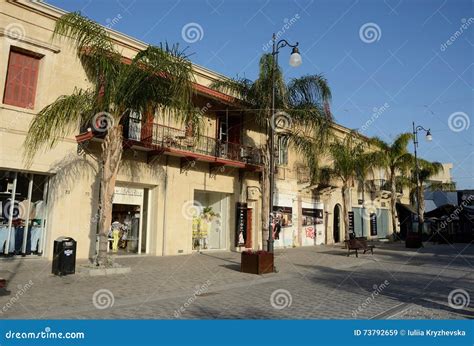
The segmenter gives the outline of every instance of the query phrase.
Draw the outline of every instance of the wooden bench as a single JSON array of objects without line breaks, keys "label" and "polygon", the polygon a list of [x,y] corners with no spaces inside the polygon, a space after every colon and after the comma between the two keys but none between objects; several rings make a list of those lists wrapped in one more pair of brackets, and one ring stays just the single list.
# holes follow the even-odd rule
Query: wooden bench
[{"label": "wooden bench", "polygon": [[348,251],[347,256],[349,257],[351,250],[356,252],[355,253],[357,258],[358,256],[358,252],[359,250],[363,250],[363,254],[364,254],[368,251],[370,251],[373,256],[373,250],[375,246],[371,245],[368,245],[366,240],[364,239],[359,239],[355,238],[357,239],[350,239],[347,241],[347,245]]}]

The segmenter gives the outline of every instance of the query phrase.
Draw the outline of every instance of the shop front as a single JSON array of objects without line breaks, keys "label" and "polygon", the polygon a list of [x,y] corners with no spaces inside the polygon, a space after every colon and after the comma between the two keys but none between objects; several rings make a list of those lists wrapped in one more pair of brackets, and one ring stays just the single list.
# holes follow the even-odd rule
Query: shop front
[{"label": "shop front", "polygon": [[296,201],[296,196],[280,193],[275,196],[273,209],[274,217],[273,230],[274,248],[281,248],[292,247],[296,242],[294,223],[294,213],[293,202]]},{"label": "shop front", "polygon": [[227,194],[207,191],[194,190],[194,213],[192,223],[192,250],[198,251],[207,250],[223,250],[228,249],[229,217],[228,213],[229,203],[229,198]]},{"label": "shop front", "polygon": [[112,224],[109,233],[109,251],[118,255],[135,254],[148,253],[149,249],[148,242],[149,238],[148,233],[148,217],[149,195],[149,190],[146,188],[122,185],[115,186],[112,209]]},{"label": "shop front", "polygon": [[301,210],[302,218],[301,246],[305,246],[319,245],[325,243],[325,238],[323,214],[324,207],[323,203],[319,202],[307,202],[303,201]]},{"label": "shop front", "polygon": [[46,231],[47,200],[48,186],[48,176],[45,175],[14,171],[0,170],[0,251],[5,256],[22,255],[20,256],[33,255],[43,255]]}]

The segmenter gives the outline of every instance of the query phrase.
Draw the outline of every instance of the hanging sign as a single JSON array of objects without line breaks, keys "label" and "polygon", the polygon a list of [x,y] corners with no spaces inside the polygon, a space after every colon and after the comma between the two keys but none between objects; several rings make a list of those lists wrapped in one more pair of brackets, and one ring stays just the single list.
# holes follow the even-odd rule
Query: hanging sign
[{"label": "hanging sign", "polygon": [[236,202],[236,246],[244,246],[246,242],[247,234],[247,203],[238,202],[237,204]]},{"label": "hanging sign", "polygon": [[354,213],[355,212],[352,211],[348,212],[349,218],[349,231],[350,233],[354,233]]},{"label": "hanging sign", "polygon": [[370,230],[371,236],[373,236],[377,235],[377,215],[375,213],[371,213],[370,216]]}]

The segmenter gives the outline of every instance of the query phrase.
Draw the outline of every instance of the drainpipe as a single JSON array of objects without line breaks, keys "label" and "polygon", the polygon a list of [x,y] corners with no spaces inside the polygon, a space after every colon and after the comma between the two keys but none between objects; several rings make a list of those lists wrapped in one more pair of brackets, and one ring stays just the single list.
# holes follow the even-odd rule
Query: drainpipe
[{"label": "drainpipe", "polygon": [[166,224],[167,216],[167,194],[168,174],[168,162],[169,158],[170,157],[166,156],[165,171],[164,192],[164,197],[163,201],[164,205],[163,211],[164,209],[163,216],[163,227],[162,248],[162,256],[165,256],[166,248],[166,232],[167,222]]}]

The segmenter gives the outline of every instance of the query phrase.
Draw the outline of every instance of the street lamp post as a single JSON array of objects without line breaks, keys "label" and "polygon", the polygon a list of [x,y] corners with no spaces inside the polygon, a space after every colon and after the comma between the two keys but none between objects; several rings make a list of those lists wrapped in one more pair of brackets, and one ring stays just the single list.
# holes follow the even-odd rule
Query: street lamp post
[{"label": "street lamp post", "polygon": [[[283,39],[276,42],[275,32],[272,37],[273,46],[272,53],[272,110],[271,108],[272,115],[272,119],[275,115],[275,104],[276,88],[275,81],[276,69],[278,65],[278,57],[279,49],[287,46],[292,48],[292,52],[290,56],[289,64],[293,67],[298,67],[302,62],[301,56],[297,47],[299,43],[297,42],[293,45]],[[274,149],[274,127],[271,120],[270,122],[269,131],[269,144],[270,148],[269,169],[269,177],[270,181],[269,194],[269,231],[267,243],[267,248],[268,252],[274,252],[273,226],[273,198],[275,187],[275,179],[274,175],[275,167],[275,162],[274,158],[275,154]]]},{"label": "street lamp post", "polygon": [[[422,192],[421,187],[419,183],[419,169],[417,155],[417,148],[419,143],[418,140],[418,132],[423,130],[426,134],[426,140],[431,142],[432,138],[430,129],[425,129],[422,125],[415,126],[415,122],[412,123],[413,129],[414,156],[415,158],[415,169],[416,191],[417,214],[418,218],[418,237],[415,244],[405,244],[409,247],[422,247],[422,240],[423,222],[420,222],[423,218],[421,214],[420,203],[420,197]],[[410,246],[409,245],[414,245]]]}]

